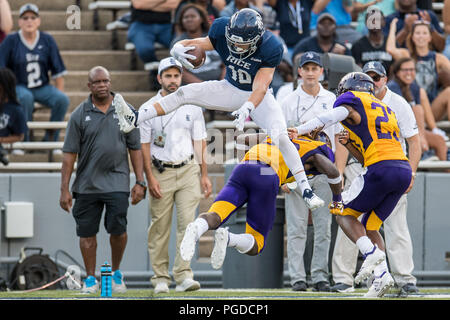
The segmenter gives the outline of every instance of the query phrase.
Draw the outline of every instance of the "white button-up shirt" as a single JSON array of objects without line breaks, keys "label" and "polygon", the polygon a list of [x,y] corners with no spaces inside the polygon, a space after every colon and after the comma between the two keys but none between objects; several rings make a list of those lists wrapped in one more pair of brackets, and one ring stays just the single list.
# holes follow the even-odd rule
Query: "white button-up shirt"
[{"label": "white button-up shirt", "polygon": [[[325,90],[319,82],[320,89],[317,96],[312,96],[304,91],[300,83],[297,89],[289,94],[281,101],[281,105],[288,127],[294,127],[306,122],[327,111],[333,109],[333,105],[336,99],[336,97],[331,91]],[[331,142],[333,153],[336,149],[335,140],[335,135],[339,133],[343,129],[342,124],[338,123],[323,130],[328,136]]]},{"label": "white button-up shirt", "polygon": [[387,91],[382,101],[384,103],[392,110],[394,111],[399,127],[400,131],[400,135],[399,139],[406,155],[406,146],[405,139],[409,138],[415,135],[419,134],[418,128],[414,114],[412,108],[406,100],[401,96],[392,91],[386,86]]}]

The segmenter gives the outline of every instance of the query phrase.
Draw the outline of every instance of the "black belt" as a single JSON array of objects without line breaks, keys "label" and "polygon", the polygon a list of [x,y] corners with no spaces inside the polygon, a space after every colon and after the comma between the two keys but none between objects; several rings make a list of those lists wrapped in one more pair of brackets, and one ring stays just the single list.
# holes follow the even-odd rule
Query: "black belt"
[{"label": "black belt", "polygon": [[166,163],[162,161],[161,162],[163,166],[163,167],[168,168],[172,168],[174,169],[182,167],[188,163],[188,162],[192,160],[194,156],[192,155],[191,154],[190,158],[178,164],[174,164]]}]

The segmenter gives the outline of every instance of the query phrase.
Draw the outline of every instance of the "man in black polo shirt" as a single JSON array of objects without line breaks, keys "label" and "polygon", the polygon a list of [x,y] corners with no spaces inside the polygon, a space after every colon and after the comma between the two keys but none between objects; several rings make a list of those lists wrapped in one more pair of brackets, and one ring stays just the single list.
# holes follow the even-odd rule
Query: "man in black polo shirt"
[{"label": "man in black polo shirt", "polygon": [[[112,286],[113,292],[125,292],[126,288],[119,268],[127,241],[127,210],[129,205],[130,185],[130,172],[128,160],[128,152],[136,177],[136,183],[131,191],[131,201],[134,206],[145,197],[146,187],[143,172],[143,161],[140,142],[140,135],[139,130],[134,130],[126,134],[121,133],[117,124],[118,120],[114,111],[116,99],[123,99],[119,94],[115,94],[110,91],[110,78],[109,73],[104,67],[94,67],[89,73],[88,86],[92,94],[73,111],[68,123],[63,149],[64,154],[61,172],[61,186],[60,207],[70,213],[73,213],[76,223],[76,232],[80,239],[80,247],[87,275],[82,288],[82,293],[97,293],[99,286],[95,276],[97,243],[96,239],[103,210],[105,207],[105,227],[110,236],[112,269],[113,273]],[[76,159],[77,163],[76,176],[71,189],[76,200],[72,211],[72,196],[69,189],[70,180]]]}]

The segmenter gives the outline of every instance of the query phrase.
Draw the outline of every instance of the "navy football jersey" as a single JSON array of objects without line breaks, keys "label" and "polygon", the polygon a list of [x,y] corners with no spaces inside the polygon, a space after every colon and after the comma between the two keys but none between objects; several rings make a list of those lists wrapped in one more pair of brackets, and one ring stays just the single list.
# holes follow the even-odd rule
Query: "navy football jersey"
[{"label": "navy football jersey", "polygon": [[242,90],[251,91],[254,78],[259,69],[264,67],[273,68],[277,67],[281,62],[283,54],[283,47],[281,42],[270,31],[266,31],[263,35],[262,40],[257,49],[253,54],[245,59],[240,60],[231,54],[228,48],[225,35],[225,29],[230,18],[228,17],[223,17],[214,20],[209,31],[208,36],[215,49],[221,57],[226,67],[226,74],[225,79],[229,81],[234,86]]},{"label": "navy football jersey", "polygon": [[17,135],[24,134],[27,130],[27,125],[25,120],[25,116],[21,108],[17,103],[8,102],[0,106],[0,137],[6,137],[12,135]]},{"label": "navy football jersey", "polygon": [[18,84],[24,85],[29,88],[34,88],[49,84],[49,71],[54,79],[67,73],[56,43],[52,36],[44,32],[38,32],[36,40],[33,45],[29,45],[23,38],[21,31],[20,31],[7,36],[0,46],[0,67],[6,67],[12,70],[16,76]]}]

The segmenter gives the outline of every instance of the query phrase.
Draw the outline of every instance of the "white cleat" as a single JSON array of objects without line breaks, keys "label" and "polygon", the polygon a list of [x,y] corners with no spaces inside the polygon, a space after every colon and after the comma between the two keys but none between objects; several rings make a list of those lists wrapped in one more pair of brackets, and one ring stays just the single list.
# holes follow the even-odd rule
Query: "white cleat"
[{"label": "white cleat", "polygon": [[120,130],[125,133],[129,132],[136,128],[137,111],[131,109],[120,94],[116,93],[113,100],[113,104],[115,108],[115,111],[118,117]]},{"label": "white cleat", "polygon": [[303,193],[303,198],[307,206],[310,210],[314,210],[321,207],[325,205],[325,202],[320,198],[313,193],[311,189],[306,189]]},{"label": "white cleat", "polygon": [[386,256],[384,252],[379,249],[376,245],[374,245],[374,249],[371,253],[367,254],[363,263],[356,277],[355,278],[355,283],[358,284],[360,283],[369,277],[372,273],[376,266],[382,262],[386,259]]},{"label": "white cleat", "polygon": [[193,222],[188,224],[186,228],[184,236],[182,241],[180,245],[180,252],[181,258],[185,261],[191,261],[192,258],[195,252],[195,249],[198,236],[197,225]]},{"label": "white cleat", "polygon": [[394,284],[394,281],[392,277],[389,272],[385,271],[381,276],[382,277],[377,277],[373,280],[372,284],[369,289],[369,290],[364,296],[364,297],[369,298],[380,298],[384,296]]},{"label": "white cleat", "polygon": [[228,243],[228,237],[229,237],[227,228],[218,228],[215,233],[215,241],[213,250],[211,256],[211,264],[214,269],[219,269],[222,267],[226,254],[227,247]]}]

